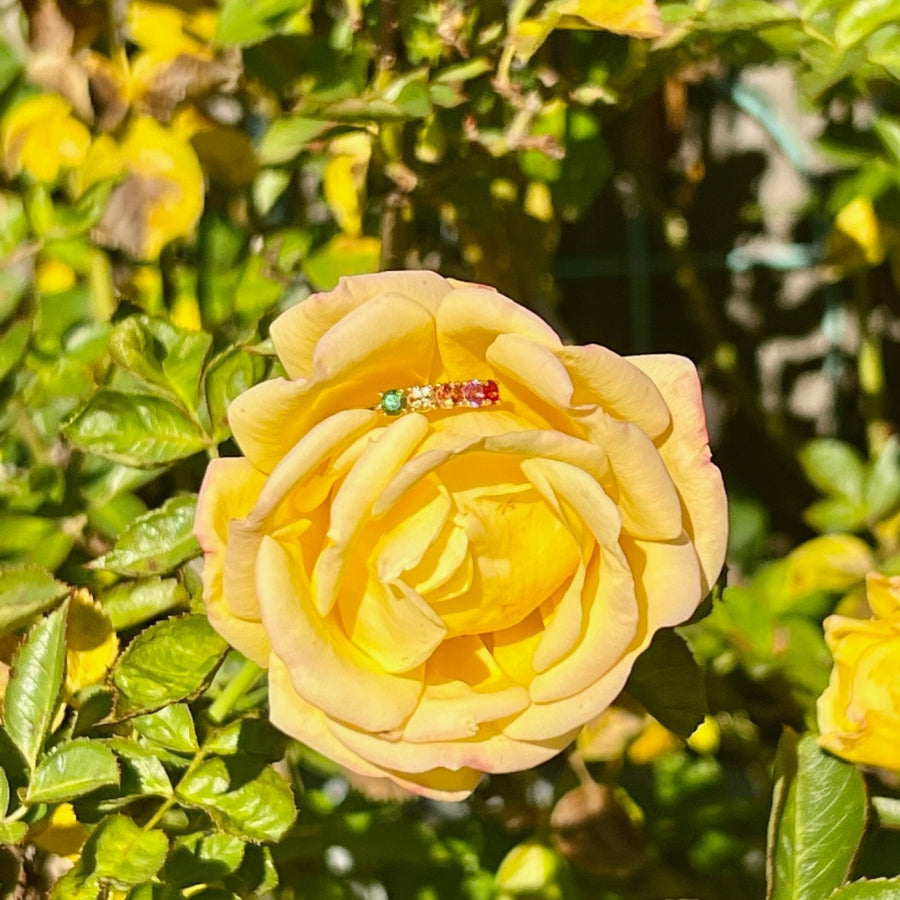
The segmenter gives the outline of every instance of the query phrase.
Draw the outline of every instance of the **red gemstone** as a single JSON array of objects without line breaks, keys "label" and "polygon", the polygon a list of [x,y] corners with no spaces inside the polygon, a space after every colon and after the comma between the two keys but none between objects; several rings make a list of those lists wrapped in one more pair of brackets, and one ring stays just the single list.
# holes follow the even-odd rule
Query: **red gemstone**
[{"label": "red gemstone", "polygon": [[483,393],[486,402],[494,404],[499,402],[499,388],[497,384],[494,380],[488,380],[483,383]]}]

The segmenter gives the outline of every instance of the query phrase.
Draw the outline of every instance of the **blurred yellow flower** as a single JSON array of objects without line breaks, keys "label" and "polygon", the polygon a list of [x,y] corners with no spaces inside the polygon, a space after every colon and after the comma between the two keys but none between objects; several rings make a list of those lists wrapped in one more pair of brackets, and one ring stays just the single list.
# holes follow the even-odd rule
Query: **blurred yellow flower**
[{"label": "blurred yellow flower", "polygon": [[71,288],[76,284],[77,276],[73,268],[62,260],[51,258],[44,258],[38,261],[35,272],[35,285],[39,292],[46,294],[60,293]]},{"label": "blurred yellow flower", "polygon": [[85,160],[78,180],[81,191],[104,179],[121,175],[127,176],[113,191],[103,218],[93,236],[101,243],[124,250],[137,259],[156,259],[164,246],[174,239],[189,236],[203,211],[204,183],[201,166],[188,139],[173,129],[165,127],[149,117],[139,117],[132,122],[123,141],[118,144],[106,135],[98,139]]},{"label": "blurred yellow flower", "polygon": [[99,682],[104,679],[118,652],[118,638],[103,610],[87,589],[78,589],[73,595],[69,607],[67,623],[66,676],[66,690],[69,695],[73,695],[83,688]]},{"label": "blurred yellow flower", "polygon": [[4,170],[11,176],[24,172],[40,183],[53,183],[57,181],[62,170],[75,168],[81,165],[91,144],[91,135],[87,127],[72,115],[70,103],[54,93],[29,97],[12,108],[0,125],[0,140]]},{"label": "blurred yellow flower", "polygon": [[78,821],[72,805],[68,803],[61,803],[53,812],[50,817],[41,821],[30,829],[26,841],[49,852],[70,860],[76,860],[87,837],[87,831]]},{"label": "blurred yellow flower", "polygon": [[825,636],[835,661],[828,687],[819,699],[817,710],[821,745],[835,754],[857,763],[900,770],[900,577],[888,577],[871,572],[866,579],[867,600],[874,617],[867,620],[834,615],[825,620]]}]

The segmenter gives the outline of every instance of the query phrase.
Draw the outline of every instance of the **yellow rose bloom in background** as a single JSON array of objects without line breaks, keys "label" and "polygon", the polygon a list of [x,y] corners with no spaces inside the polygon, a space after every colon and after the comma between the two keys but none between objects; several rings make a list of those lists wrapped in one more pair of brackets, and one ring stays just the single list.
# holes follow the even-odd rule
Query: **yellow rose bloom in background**
[{"label": "yellow rose bloom in background", "polygon": [[[344,278],[334,291],[314,295],[276,319],[270,333],[288,376],[255,386],[231,404],[229,420],[244,457],[213,460],[201,489],[195,529],[205,552],[204,593],[211,624],[244,655],[269,669],[270,715],[276,726],[356,773],[390,779],[425,796],[461,800],[482,775],[531,768],[558,753],[620,693],[635,660],[659,628],[681,623],[692,614],[720,572],[726,545],[726,502],[720,473],[710,460],[698,375],[689,360],[668,354],[623,358],[600,346],[567,347],[542,319],[491,289],[410,271]],[[388,415],[377,408],[382,391],[471,380],[496,380],[500,403]]]},{"label": "yellow rose bloom in background", "polygon": [[834,615],[825,620],[825,637],[834,657],[834,666],[828,687],[819,699],[817,707],[821,746],[850,761],[868,765],[900,770],[900,578],[871,573],[866,578],[867,599],[874,617],[866,620]]},{"label": "yellow rose bloom in background", "polygon": [[27,173],[38,182],[53,183],[57,181],[62,170],[76,168],[81,165],[87,154],[91,143],[90,129],[73,116],[70,104],[61,97],[53,94],[44,94],[27,98],[12,108],[0,125],[3,165],[8,175],[13,176],[21,172]]}]

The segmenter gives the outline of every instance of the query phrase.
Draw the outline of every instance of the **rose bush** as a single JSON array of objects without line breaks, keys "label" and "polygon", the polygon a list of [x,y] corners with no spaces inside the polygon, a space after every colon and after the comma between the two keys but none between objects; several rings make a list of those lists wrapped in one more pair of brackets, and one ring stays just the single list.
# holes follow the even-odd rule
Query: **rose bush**
[{"label": "rose bush", "polygon": [[817,709],[821,745],[837,755],[854,762],[900,770],[900,578],[871,573],[866,577],[866,597],[874,617],[867,620],[835,615],[825,620],[825,636],[834,658],[834,666],[828,687],[819,699]]},{"label": "rose bush", "polygon": [[[244,457],[213,460],[200,491],[196,530],[205,554],[204,589],[210,621],[232,645],[268,670],[271,718],[278,727],[356,773],[389,778],[423,795],[455,800],[468,795],[484,772],[507,772],[535,766],[553,756],[616,697],[656,629],[684,622],[709,590],[722,565],[726,539],[726,504],[720,473],[710,460],[698,376],[688,359],[666,355],[623,358],[600,346],[566,346],[541,319],[490,288],[448,280],[426,270],[354,277],[289,309],[273,323],[270,334],[288,377],[264,382],[241,395],[229,409],[230,424]],[[494,380],[501,402],[388,416],[377,408],[382,391],[475,379]]]}]

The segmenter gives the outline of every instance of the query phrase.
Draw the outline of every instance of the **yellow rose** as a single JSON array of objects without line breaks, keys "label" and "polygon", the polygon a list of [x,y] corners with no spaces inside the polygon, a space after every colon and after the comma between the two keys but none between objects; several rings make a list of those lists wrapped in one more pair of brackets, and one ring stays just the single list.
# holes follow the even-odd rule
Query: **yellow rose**
[{"label": "yellow rose", "polygon": [[900,577],[888,577],[871,572],[866,579],[867,601],[875,617],[866,620],[834,615],[825,620],[825,637],[835,660],[828,687],[819,699],[817,709],[821,746],[852,762],[900,770]]},{"label": "yellow rose", "polygon": [[[270,712],[275,725],[354,772],[392,780],[423,795],[446,799],[465,798],[483,774],[525,770],[554,756],[619,694],[636,659],[658,628],[681,623],[692,614],[720,571],[726,542],[726,504],[720,473],[710,460],[699,383],[693,364],[678,356],[621,357],[600,346],[566,347],[543,320],[491,289],[410,270],[352,277],[290,309],[273,323],[270,334],[289,377],[260,384],[240,396],[229,409],[230,424],[245,457],[211,462],[200,494],[196,530],[205,552],[205,600],[213,627],[249,658],[269,668]],[[377,408],[381,392],[411,387],[476,380],[497,382],[500,400],[389,416]]]},{"label": "yellow rose", "polygon": [[82,163],[91,145],[91,135],[87,127],[72,115],[70,103],[55,94],[44,94],[30,97],[17,104],[5,117],[0,128],[3,165],[9,176],[25,171],[38,182],[53,183],[58,180],[61,170],[78,168]]}]

